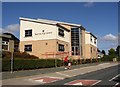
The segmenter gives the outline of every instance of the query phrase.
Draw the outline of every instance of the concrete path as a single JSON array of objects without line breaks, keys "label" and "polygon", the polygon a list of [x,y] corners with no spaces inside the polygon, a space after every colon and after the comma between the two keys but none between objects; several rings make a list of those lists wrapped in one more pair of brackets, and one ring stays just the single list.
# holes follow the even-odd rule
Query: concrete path
[{"label": "concrete path", "polygon": [[[34,70],[30,70],[16,71],[12,72],[14,73],[8,72],[3,72],[2,75],[2,79],[6,79],[15,78],[27,76],[36,75],[48,73],[57,72],[61,71],[65,71],[64,67],[55,67],[51,68],[39,69]],[[89,63],[87,64],[73,65],[72,65],[71,69],[75,69],[80,67],[84,67],[97,65],[101,63]]]},{"label": "concrete path", "polygon": [[118,65],[118,62],[112,62],[108,63],[104,63],[98,64],[93,66],[81,67],[74,69],[76,68],[69,70],[58,71],[54,72],[48,73],[38,75],[28,76],[20,78],[6,79],[2,81],[3,83],[1,84],[6,85],[38,85],[47,83],[61,80],[65,79],[79,75],[80,75],[92,72],[103,69],[114,66]]}]

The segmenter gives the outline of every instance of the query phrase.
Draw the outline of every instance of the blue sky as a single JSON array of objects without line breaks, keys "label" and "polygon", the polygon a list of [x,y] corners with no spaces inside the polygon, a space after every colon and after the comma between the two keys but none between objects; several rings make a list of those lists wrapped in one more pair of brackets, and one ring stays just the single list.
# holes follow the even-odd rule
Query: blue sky
[{"label": "blue sky", "polygon": [[98,37],[98,48],[101,50],[106,50],[106,51],[111,48],[115,48],[117,45],[118,26],[118,6],[117,2],[81,2],[73,3],[68,2],[58,3],[53,2],[45,3],[39,2],[35,3],[25,2],[22,3],[18,2],[14,3],[10,2],[2,3],[2,11],[3,19],[2,23],[3,27],[3,31],[8,31],[14,33],[19,39],[19,17],[24,17],[37,19],[38,18],[42,18],[49,19],[66,22],[75,23],[80,24],[86,28],[86,30],[91,32]]}]

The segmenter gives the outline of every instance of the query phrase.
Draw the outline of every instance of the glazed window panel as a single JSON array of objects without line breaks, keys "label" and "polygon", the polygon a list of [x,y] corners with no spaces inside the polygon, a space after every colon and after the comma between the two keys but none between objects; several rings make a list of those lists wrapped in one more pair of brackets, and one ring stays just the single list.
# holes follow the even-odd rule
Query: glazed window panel
[{"label": "glazed window panel", "polygon": [[2,50],[4,50],[8,51],[8,45],[2,45]]},{"label": "glazed window panel", "polygon": [[64,45],[60,44],[57,45],[59,46],[58,49],[60,51],[64,51]]},{"label": "glazed window panel", "polygon": [[32,35],[32,29],[28,30],[25,30],[25,37],[33,36]]},{"label": "glazed window panel", "polygon": [[27,52],[28,51],[32,51],[32,45],[25,45],[24,51]]},{"label": "glazed window panel", "polygon": [[64,37],[64,30],[60,28],[58,30],[58,35]]}]

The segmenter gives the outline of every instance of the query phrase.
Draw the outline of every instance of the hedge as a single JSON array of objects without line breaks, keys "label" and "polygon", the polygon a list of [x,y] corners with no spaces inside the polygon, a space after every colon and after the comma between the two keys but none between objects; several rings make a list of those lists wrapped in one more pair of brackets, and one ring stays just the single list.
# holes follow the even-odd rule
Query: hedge
[{"label": "hedge", "polygon": [[[48,68],[55,67],[55,60],[53,59],[14,59],[13,63],[14,69],[13,67],[14,71],[23,70],[40,69],[38,68]],[[10,59],[3,59],[2,62],[2,71],[10,71]],[[58,67],[63,65],[62,62],[62,60],[58,60],[57,58],[57,65]]]},{"label": "hedge", "polygon": [[[42,68],[50,68],[55,67],[55,59],[27,59],[15,58],[13,62],[13,67],[14,71],[25,70],[39,69]],[[11,60],[9,59],[3,59],[2,62],[2,71],[10,71]],[[71,61],[72,65],[76,65],[81,64],[91,63],[91,60],[89,59],[84,60],[86,61],[82,60],[71,60],[72,62]],[[57,68],[58,67],[63,66],[64,65],[63,60],[56,59]],[[96,59],[93,59],[92,62],[93,64],[93,62],[97,62]]]},{"label": "hedge", "polygon": [[101,61],[113,61],[113,58],[117,58],[118,61],[119,59],[119,57],[115,56],[117,57],[115,57],[111,55],[105,55],[102,59],[101,57]]}]

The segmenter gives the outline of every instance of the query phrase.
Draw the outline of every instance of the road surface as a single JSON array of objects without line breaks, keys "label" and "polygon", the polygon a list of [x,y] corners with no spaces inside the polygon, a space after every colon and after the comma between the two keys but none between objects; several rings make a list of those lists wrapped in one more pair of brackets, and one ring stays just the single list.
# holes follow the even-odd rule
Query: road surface
[{"label": "road surface", "polygon": [[[102,87],[106,86],[111,87],[116,87],[120,86],[119,83],[120,79],[119,81],[119,74],[120,74],[118,70],[119,70],[120,64],[116,62],[111,62],[109,63],[102,63],[92,66],[81,67],[68,70],[57,71],[49,73],[44,73],[44,74],[28,76],[19,78],[5,79],[2,81],[4,86],[7,87],[15,87],[12,85],[16,85],[18,87],[18,85],[22,85],[22,87],[40,87],[44,86],[44,87],[48,86],[49,87],[53,87],[53,85],[61,86],[62,84],[62,87],[68,85],[78,85],[79,87],[82,86],[94,86],[92,87],[96,86],[98,87],[98,86]],[[11,85],[13,86],[10,86]]]}]

